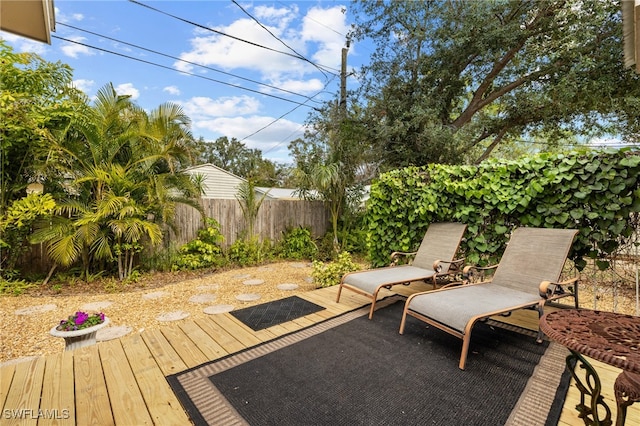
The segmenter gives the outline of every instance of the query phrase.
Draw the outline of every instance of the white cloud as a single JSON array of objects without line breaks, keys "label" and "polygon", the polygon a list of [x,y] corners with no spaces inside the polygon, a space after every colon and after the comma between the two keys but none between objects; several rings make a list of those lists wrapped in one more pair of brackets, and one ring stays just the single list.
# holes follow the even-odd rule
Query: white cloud
[{"label": "white cloud", "polygon": [[[284,42],[280,42],[254,21],[246,18],[236,20],[227,26],[213,27],[218,31],[277,51],[290,53],[288,55],[275,52],[222,35],[196,31],[194,38],[190,40],[191,49],[179,55],[182,60],[226,70],[242,69],[260,72],[268,81],[294,79],[300,79],[306,74],[318,72],[314,66],[293,56],[299,54],[322,65],[339,68],[341,57],[341,50],[345,43],[344,35],[349,30],[343,6],[336,6],[328,8],[312,7],[303,19],[301,27],[295,26],[299,13],[297,6],[278,8],[259,5],[254,8],[246,7],[271,33]],[[177,62],[173,65],[181,71],[196,72],[206,72],[183,62]]]},{"label": "white cloud", "polygon": [[[316,78],[306,80],[293,80],[277,81],[271,82],[271,85],[286,90],[296,93],[309,95],[311,94],[315,94],[323,89],[324,85],[322,81]],[[281,94],[283,93],[269,88],[265,92],[267,93],[276,93]]]},{"label": "white cloud", "polygon": [[33,40],[4,31],[0,31],[0,38],[4,39],[12,44],[15,52],[29,52],[34,53],[41,56],[45,54],[47,50],[47,44]]},{"label": "white cloud", "polygon": [[115,86],[115,90],[118,95],[130,95],[132,100],[134,100],[138,99],[140,94],[139,90],[134,87],[132,83],[125,83]]},{"label": "white cloud", "polygon": [[282,28],[287,27],[299,12],[297,5],[291,5],[291,8],[281,7],[283,8],[278,8],[270,6],[257,5],[254,9],[255,11],[255,17],[261,22],[276,25]]},{"label": "white cloud", "polygon": [[[61,49],[65,55],[74,58],[78,58],[78,55],[82,54],[83,55],[94,55],[95,53],[89,48],[85,46],[79,44],[73,43],[65,43],[61,48]],[[83,42],[87,38],[79,36],[73,37],[66,37],[70,40],[78,42]]]},{"label": "white cloud", "polygon": [[60,9],[56,7],[55,6],[54,10],[56,21],[63,22],[61,23],[66,23],[74,21],[79,22],[84,20],[84,15],[79,13],[74,13],[69,15],[61,13]]},{"label": "white cloud", "polygon": [[96,81],[83,79],[79,79],[72,82],[72,86],[82,91],[86,94],[90,92],[93,87]]},{"label": "white cloud", "polygon": [[314,42],[318,43],[317,49],[312,57],[313,60],[323,65],[339,67],[341,59],[341,51],[346,42],[344,35],[348,33],[349,27],[346,20],[345,7],[340,5],[329,8],[312,7],[308,10],[307,14],[303,19],[303,25],[301,35],[302,39],[306,42]]},{"label": "white cloud", "polygon": [[186,113],[195,120],[199,118],[222,117],[222,116],[254,114],[258,111],[261,105],[258,100],[249,96],[235,96],[233,97],[223,97],[216,99],[205,97],[194,97],[187,101],[181,103]]},{"label": "white cloud", "polygon": [[172,95],[180,95],[181,92],[177,86],[168,86],[163,88],[163,91],[168,93]]}]

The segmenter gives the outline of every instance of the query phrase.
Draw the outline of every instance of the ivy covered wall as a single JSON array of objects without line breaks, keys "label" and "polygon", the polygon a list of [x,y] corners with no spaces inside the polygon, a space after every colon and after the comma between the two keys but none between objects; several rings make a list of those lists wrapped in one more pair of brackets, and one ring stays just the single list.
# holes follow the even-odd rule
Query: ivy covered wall
[{"label": "ivy covered wall", "polygon": [[523,226],[557,228],[573,228],[579,230],[570,257],[579,269],[583,268],[588,257],[595,259],[602,270],[608,267],[607,256],[616,251],[634,232],[634,214],[640,211],[640,151],[626,148],[614,151],[577,151],[569,153],[541,154],[512,161],[502,160],[487,161],[478,166],[431,165],[424,167],[410,167],[385,173],[372,186],[367,208],[369,254],[374,267],[388,264],[391,251],[416,251],[429,224],[433,222],[456,221],[467,224],[468,228],[461,247],[469,264],[484,264],[499,261],[512,228]]}]

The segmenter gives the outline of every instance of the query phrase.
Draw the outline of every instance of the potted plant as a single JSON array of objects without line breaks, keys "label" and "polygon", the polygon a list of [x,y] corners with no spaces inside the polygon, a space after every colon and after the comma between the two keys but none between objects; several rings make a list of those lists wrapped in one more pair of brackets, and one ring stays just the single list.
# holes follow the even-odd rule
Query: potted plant
[{"label": "potted plant", "polygon": [[88,314],[86,312],[78,311],[75,314],[71,315],[65,320],[61,320],[59,324],[50,330],[50,334],[56,337],[61,337],[65,339],[65,350],[70,350],[95,344],[97,331],[106,326],[109,322],[109,318],[102,313]]}]

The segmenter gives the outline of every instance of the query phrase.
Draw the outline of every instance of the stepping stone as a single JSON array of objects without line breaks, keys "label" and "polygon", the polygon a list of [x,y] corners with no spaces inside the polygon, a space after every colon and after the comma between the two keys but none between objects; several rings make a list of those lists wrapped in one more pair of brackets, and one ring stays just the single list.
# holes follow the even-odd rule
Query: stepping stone
[{"label": "stepping stone", "polygon": [[214,294],[199,294],[191,297],[189,300],[190,303],[194,303],[198,304],[203,303],[209,303],[214,302],[217,298],[218,297]]},{"label": "stepping stone", "polygon": [[46,304],[42,305],[38,305],[19,309],[14,312],[17,315],[28,315],[50,311],[55,309],[58,307],[54,304]]},{"label": "stepping stone", "polygon": [[281,290],[288,291],[294,290],[298,288],[299,287],[297,284],[291,283],[285,283],[277,285],[277,288]]},{"label": "stepping stone", "polygon": [[168,295],[168,293],[163,291],[159,291],[155,292],[149,293],[142,295],[142,299],[147,300],[152,300],[159,299]]},{"label": "stepping stone", "polygon": [[81,309],[85,311],[100,311],[112,305],[114,303],[110,301],[99,301],[97,302],[88,303],[86,304],[81,306]]},{"label": "stepping stone", "polygon": [[181,320],[182,319],[186,318],[190,315],[188,312],[182,311],[172,311],[174,312],[170,312],[162,314],[156,317],[156,320],[164,322]]},{"label": "stepping stone", "polygon": [[132,327],[126,326],[110,326],[97,331],[96,334],[96,341],[107,341],[119,338],[124,336],[133,331]]},{"label": "stepping stone", "polygon": [[209,306],[203,309],[204,314],[219,314],[229,312],[233,310],[234,309],[234,305],[222,304],[220,305],[215,305]]},{"label": "stepping stone", "polygon": [[303,280],[305,280],[305,282],[309,283],[313,283],[314,281],[313,277],[307,277]]},{"label": "stepping stone", "polygon": [[309,264],[303,263],[294,263],[290,265],[292,266],[290,267],[297,268],[304,268],[309,267]]},{"label": "stepping stone", "polygon": [[243,281],[243,284],[246,285],[252,286],[259,285],[263,284],[265,281],[260,279],[250,279],[252,280],[247,280]]},{"label": "stepping stone", "polygon": [[234,297],[238,300],[245,302],[255,301],[260,299],[261,295],[260,294],[252,293],[247,293],[243,294],[240,294]]},{"label": "stepping stone", "polygon": [[237,275],[236,275],[232,278],[243,279],[249,278],[252,276],[249,274],[239,274]]},{"label": "stepping stone", "polygon": [[219,290],[219,284],[213,284],[211,285],[206,285],[197,287],[197,290],[205,292],[210,291],[215,291]]}]

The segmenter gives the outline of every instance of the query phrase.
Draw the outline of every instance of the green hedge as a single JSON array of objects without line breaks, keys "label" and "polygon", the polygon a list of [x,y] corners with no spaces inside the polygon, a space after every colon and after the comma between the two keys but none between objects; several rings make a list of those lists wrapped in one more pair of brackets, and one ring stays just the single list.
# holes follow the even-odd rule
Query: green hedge
[{"label": "green hedge", "polygon": [[520,226],[580,229],[570,255],[579,269],[583,269],[586,257],[596,259],[601,270],[608,267],[607,256],[615,251],[634,231],[630,217],[640,210],[640,151],[627,148],[614,151],[579,151],[561,154],[542,154],[513,161],[501,160],[488,161],[476,166],[431,165],[424,167],[410,167],[385,173],[372,186],[367,208],[368,246],[373,267],[387,265],[391,251],[415,251],[431,222],[458,221],[469,225],[462,247],[468,263],[478,264],[489,263],[499,260],[511,230]]}]

